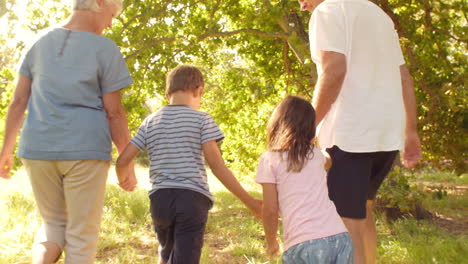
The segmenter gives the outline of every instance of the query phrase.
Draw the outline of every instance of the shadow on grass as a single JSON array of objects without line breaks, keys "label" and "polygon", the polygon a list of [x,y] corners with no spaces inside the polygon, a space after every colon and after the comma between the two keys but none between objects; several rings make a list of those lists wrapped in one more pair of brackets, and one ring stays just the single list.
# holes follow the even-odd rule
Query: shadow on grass
[{"label": "shadow on grass", "polygon": [[[132,193],[122,192],[118,186],[108,186],[105,205],[97,263],[156,263],[158,242],[152,228],[151,218],[149,212],[149,201],[146,190],[138,190]],[[205,235],[204,246],[201,258],[201,263],[208,264],[267,263],[268,259],[263,254],[264,237],[261,223],[254,218],[246,207],[231,193],[223,190],[214,192],[215,200],[214,207],[210,210]],[[257,197],[262,195],[258,193],[252,194]]]},{"label": "shadow on grass", "polygon": [[[466,235],[454,235],[433,224],[432,220],[417,220],[410,218],[403,218],[390,222],[386,222],[381,215],[378,219],[380,223],[379,232],[379,247],[378,247],[380,259],[379,263],[413,263],[417,264],[434,263],[464,263],[468,257],[468,241]],[[388,231],[381,231],[386,228]]]},{"label": "shadow on grass", "polygon": [[[261,222],[255,219],[250,213],[243,203],[238,200],[234,195],[227,191],[218,191],[214,193],[215,199],[215,204],[210,213],[205,235],[205,245],[201,263],[266,263],[268,260],[264,254],[264,241],[263,228]],[[260,197],[260,193],[253,193],[253,196]],[[270,263],[276,263],[276,259],[275,261]]]}]

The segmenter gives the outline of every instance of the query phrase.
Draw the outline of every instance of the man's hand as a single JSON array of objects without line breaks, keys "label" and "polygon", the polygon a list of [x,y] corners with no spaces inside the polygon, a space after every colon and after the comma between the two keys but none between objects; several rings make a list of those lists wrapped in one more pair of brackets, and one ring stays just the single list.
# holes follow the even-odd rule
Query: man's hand
[{"label": "man's hand", "polygon": [[413,168],[416,164],[422,157],[421,145],[420,140],[416,132],[408,134],[407,134],[405,138],[405,148],[401,156],[401,160],[403,164],[406,168]]}]

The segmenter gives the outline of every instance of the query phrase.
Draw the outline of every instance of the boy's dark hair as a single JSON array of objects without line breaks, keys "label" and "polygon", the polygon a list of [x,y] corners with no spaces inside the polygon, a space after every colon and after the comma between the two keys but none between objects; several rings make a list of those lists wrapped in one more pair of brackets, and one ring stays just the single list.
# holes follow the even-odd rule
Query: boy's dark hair
[{"label": "boy's dark hair", "polygon": [[315,136],[315,111],[310,102],[300,97],[294,96],[288,96],[279,103],[275,109],[268,123],[267,130],[267,138],[268,148],[270,151],[287,152],[287,171],[299,172],[304,166],[307,159],[312,155],[313,144],[311,141]]},{"label": "boy's dark hair", "polygon": [[175,68],[167,75],[166,82],[166,90],[165,95],[167,97],[176,92],[182,90],[194,90],[200,87],[204,86],[204,82],[202,73],[199,69],[193,66],[189,65],[180,65]]}]

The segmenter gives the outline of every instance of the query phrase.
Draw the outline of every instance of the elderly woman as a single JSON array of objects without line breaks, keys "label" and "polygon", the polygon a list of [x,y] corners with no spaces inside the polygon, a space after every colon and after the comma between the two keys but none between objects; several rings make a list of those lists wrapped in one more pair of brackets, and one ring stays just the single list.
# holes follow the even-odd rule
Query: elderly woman
[{"label": "elderly woman", "polygon": [[[101,35],[104,29],[111,27],[113,17],[120,12],[123,0],[74,0],[74,10],[70,19],[61,27],[55,28],[42,35],[27,52],[20,65],[18,81],[7,116],[4,144],[0,154],[0,177],[8,178],[12,166],[15,139],[22,125],[26,108],[29,110],[22,129],[17,155],[22,158],[26,170],[29,176],[39,211],[43,221],[42,227],[37,234],[33,248],[33,263],[52,263],[58,260],[63,249],[66,253],[65,263],[80,264],[93,263],[95,257],[107,175],[111,160],[112,140],[120,153],[129,141],[129,133],[125,113],[120,100],[120,90],[128,86],[133,82],[119,49],[113,41]],[[119,179],[120,186],[129,192],[135,188],[136,182],[132,167],[129,178]]]}]

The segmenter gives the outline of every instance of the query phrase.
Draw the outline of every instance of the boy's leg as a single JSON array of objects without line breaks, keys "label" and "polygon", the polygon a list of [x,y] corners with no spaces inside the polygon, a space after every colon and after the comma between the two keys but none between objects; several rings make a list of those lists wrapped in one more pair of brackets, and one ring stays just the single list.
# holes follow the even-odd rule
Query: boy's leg
[{"label": "boy's leg", "polygon": [[62,177],[56,167],[56,161],[33,160],[23,159],[23,163],[29,177],[39,212],[42,218],[42,225],[36,234],[34,243],[32,249],[32,263],[36,264],[41,263],[51,263],[55,262],[59,259],[65,243],[65,228],[67,219],[66,214],[65,203],[63,193],[63,186]]},{"label": "boy's leg", "polygon": [[106,181],[110,162],[98,160],[79,160],[77,161],[59,161],[59,168],[64,177],[64,192],[67,210],[68,220],[66,230],[65,263],[70,264],[78,263],[83,264],[94,263],[97,246],[102,210],[104,201]]},{"label": "boy's leg", "polygon": [[161,264],[167,263],[174,246],[174,234],[175,214],[176,210],[175,205],[176,196],[175,189],[161,189],[150,195],[150,211],[153,223],[153,227],[156,234],[158,238],[159,245],[158,252]]},{"label": "boy's leg", "polygon": [[176,203],[176,211],[174,239],[174,248],[170,257],[169,263],[174,264],[198,264],[200,260],[201,252],[203,245],[204,232],[208,216],[208,211],[211,207],[212,203],[210,199],[202,194],[194,191],[180,189],[178,192]]}]

